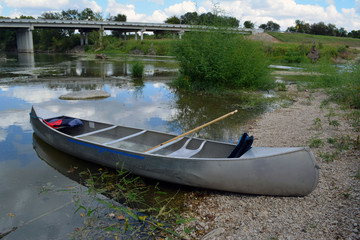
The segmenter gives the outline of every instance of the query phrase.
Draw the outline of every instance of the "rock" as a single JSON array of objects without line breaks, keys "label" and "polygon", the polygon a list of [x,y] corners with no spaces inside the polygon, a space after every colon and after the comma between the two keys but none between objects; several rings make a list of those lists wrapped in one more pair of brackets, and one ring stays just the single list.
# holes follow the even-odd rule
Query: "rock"
[{"label": "rock", "polygon": [[316,62],[320,57],[320,53],[319,51],[315,49],[316,45],[316,43],[314,42],[308,55],[306,56],[311,59],[312,62]]},{"label": "rock", "polygon": [[60,96],[59,98],[65,100],[84,100],[88,99],[105,98],[110,97],[110,94],[105,91],[101,90],[88,90],[86,91],[79,91],[66,94]]},{"label": "rock", "polygon": [[219,228],[215,229],[210,232],[200,239],[203,240],[210,240],[216,238],[214,237],[219,237],[219,235],[221,235],[224,231],[225,233],[225,229],[223,228]]},{"label": "rock", "polygon": [[97,59],[104,59],[102,60],[106,59],[106,55],[104,54],[96,54],[95,57]]}]

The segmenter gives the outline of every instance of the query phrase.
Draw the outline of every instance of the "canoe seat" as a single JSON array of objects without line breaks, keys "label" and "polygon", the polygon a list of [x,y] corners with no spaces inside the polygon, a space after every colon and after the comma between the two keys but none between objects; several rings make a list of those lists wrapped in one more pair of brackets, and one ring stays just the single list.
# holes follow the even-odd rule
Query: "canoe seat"
[{"label": "canoe seat", "polygon": [[186,142],[181,148],[176,151],[175,151],[168,155],[166,156],[177,157],[187,157],[189,158],[193,156],[199,152],[201,151],[204,146],[206,142],[205,140],[202,142],[200,146],[196,149],[188,149],[187,146],[190,142],[193,139],[191,138],[186,141]]}]

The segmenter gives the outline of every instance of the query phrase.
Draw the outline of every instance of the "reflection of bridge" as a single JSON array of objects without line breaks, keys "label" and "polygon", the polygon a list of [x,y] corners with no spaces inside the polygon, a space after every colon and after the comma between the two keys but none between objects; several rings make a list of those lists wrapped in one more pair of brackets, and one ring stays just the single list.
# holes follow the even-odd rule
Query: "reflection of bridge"
[{"label": "reflection of bridge", "polygon": [[[33,46],[32,31],[36,28],[50,28],[73,29],[77,29],[80,33],[81,45],[84,45],[84,36],[86,45],[88,42],[88,32],[95,30],[100,31],[100,37],[104,30],[117,30],[124,34],[125,40],[127,32],[134,32],[136,41],[139,31],[141,40],[143,40],[143,32],[153,32],[157,38],[158,33],[162,34],[167,31],[174,34],[178,34],[180,38],[187,31],[203,29],[205,28],[200,26],[195,27],[190,25],[174,24],[150,23],[112,22],[114,21],[88,21],[66,20],[54,20],[46,19],[48,20],[22,19],[0,19],[0,28],[11,29],[16,29],[17,46],[18,52],[33,52]],[[250,34],[254,32],[254,29],[238,28],[234,30],[240,33],[245,33]]]}]

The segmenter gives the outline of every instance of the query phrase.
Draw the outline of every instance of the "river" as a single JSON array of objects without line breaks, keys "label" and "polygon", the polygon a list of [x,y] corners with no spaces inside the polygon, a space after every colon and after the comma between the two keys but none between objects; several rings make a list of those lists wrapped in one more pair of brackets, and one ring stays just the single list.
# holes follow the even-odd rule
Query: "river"
[{"label": "river", "polygon": [[[241,97],[224,97],[206,96],[202,94],[179,94],[168,85],[178,73],[176,59],[165,57],[134,57],[123,55],[109,55],[107,60],[98,60],[92,55],[38,54],[4,54],[5,58],[0,59],[0,234],[9,231],[14,227],[18,227],[4,238],[7,239],[63,239],[77,227],[81,227],[84,220],[79,214],[74,214],[76,208],[73,202],[73,194],[69,192],[51,191],[39,194],[40,190],[46,186],[59,188],[80,187],[77,180],[79,172],[87,168],[94,169],[98,167],[57,151],[43,142],[34,135],[29,122],[29,113],[32,105],[37,105],[48,110],[61,112],[67,115],[115,124],[180,134],[192,129],[238,108],[239,113],[201,130],[193,136],[235,143],[241,135],[247,122],[262,113],[264,109],[242,109]],[[59,97],[64,94],[82,90],[104,90],[110,94],[110,98],[91,100],[60,100]],[[129,70],[134,60],[143,62],[145,66],[145,76],[142,80],[132,78]],[[71,170],[75,165],[76,171]]]}]

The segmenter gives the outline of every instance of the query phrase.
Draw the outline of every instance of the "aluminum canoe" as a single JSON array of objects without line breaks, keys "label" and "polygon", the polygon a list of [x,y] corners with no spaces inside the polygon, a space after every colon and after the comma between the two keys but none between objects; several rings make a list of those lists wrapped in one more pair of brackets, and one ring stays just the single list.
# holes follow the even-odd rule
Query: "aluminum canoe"
[{"label": "aluminum canoe", "polygon": [[47,125],[43,120],[59,117],[63,115],[46,111],[33,105],[30,115],[30,121],[36,135],[52,146],[70,155],[105,166],[116,169],[123,168],[137,175],[178,184],[210,189],[248,194],[283,196],[304,196],[312,192],[317,187],[319,172],[314,156],[309,147],[253,147],[239,158],[227,158],[236,145],[228,143],[202,139],[184,137],[147,152],[143,152],[149,149],[177,136],[176,135],[154,131],[114,125],[105,123],[82,119],[83,125],[71,128],[63,128],[55,129]]}]

